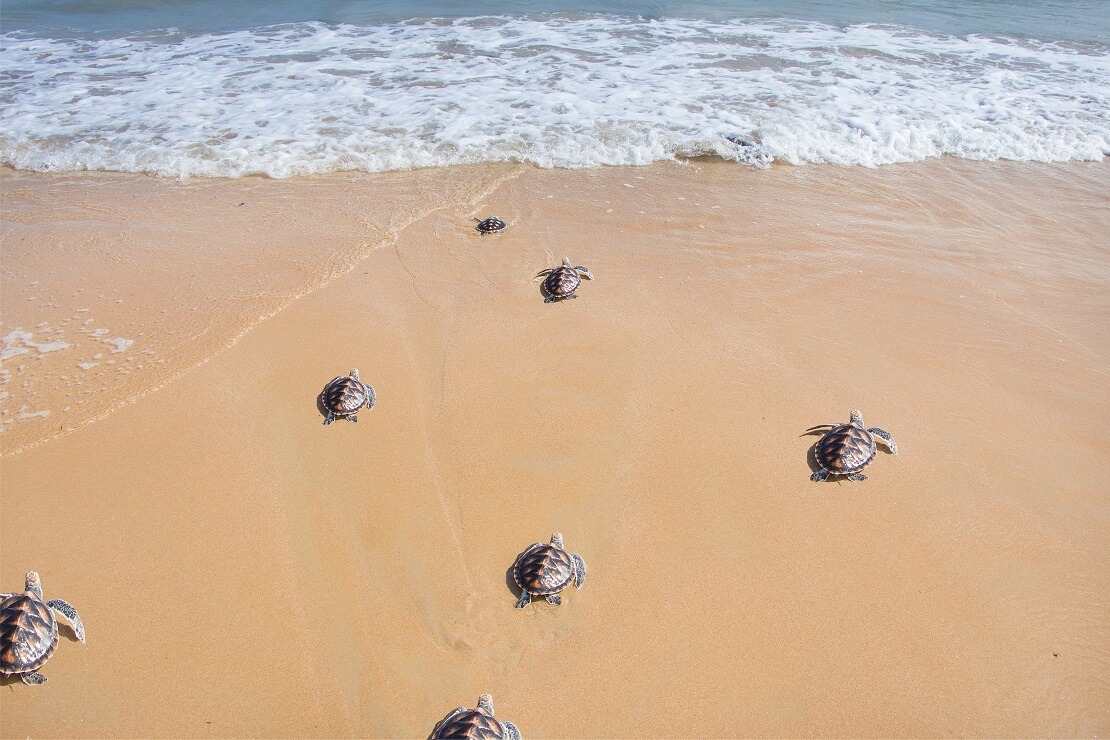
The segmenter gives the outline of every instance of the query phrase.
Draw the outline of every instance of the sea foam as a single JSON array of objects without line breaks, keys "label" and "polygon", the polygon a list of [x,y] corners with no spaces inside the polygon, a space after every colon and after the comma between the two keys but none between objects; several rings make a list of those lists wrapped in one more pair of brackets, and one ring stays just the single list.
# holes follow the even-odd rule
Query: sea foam
[{"label": "sea foam", "polygon": [[92,40],[37,37],[20,31],[0,36],[5,69],[0,87],[0,162],[32,170],[119,170],[174,176],[289,176],[347,170],[378,171],[482,162],[519,161],[550,168],[637,164],[709,154],[759,166],[773,160],[871,166],[942,156],[1043,161],[1100,160],[1110,152],[1110,48],[1093,42],[1050,43],[1026,39],[946,36],[894,26],[860,25],[837,27],[814,22],[558,17],[494,17],[355,25],[295,24],[221,34],[187,35],[172,31]]}]

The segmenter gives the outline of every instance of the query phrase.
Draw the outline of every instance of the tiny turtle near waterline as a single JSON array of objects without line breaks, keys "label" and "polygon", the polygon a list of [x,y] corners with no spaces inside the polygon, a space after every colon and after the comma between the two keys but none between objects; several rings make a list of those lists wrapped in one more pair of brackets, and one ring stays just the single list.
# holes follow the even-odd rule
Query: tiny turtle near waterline
[{"label": "tiny turtle near waterline", "polygon": [[545,297],[545,303],[576,298],[574,293],[581,283],[582,278],[593,280],[592,274],[588,268],[583,266],[572,266],[570,261],[564,257],[560,266],[539,271],[533,279],[545,278],[542,286]]},{"label": "tiny turtle near waterline", "polygon": [[321,402],[327,412],[327,417],[323,423],[327,425],[333,422],[336,418],[345,418],[352,422],[357,422],[356,413],[364,406],[369,410],[373,408],[376,400],[376,395],[373,387],[360,381],[358,370],[353,368],[349,376],[338,376],[328,383],[320,395]]},{"label": "tiny turtle near waterline", "polygon": [[512,722],[496,720],[494,713],[491,694],[482,694],[479,699],[477,709],[471,710],[461,706],[455,709],[436,725],[431,734],[430,740],[457,738],[469,740],[521,740],[520,732]]},{"label": "tiny turtle near waterline", "polygon": [[561,598],[558,593],[568,587],[572,581],[579,590],[584,583],[586,568],[583,559],[577,554],[569,554],[564,550],[562,535],[557,532],[551,536],[550,544],[534,543],[518,556],[513,567],[513,578],[522,591],[515,608],[523,608],[531,602],[532,598],[542,596],[553,605],[561,605]]},{"label": "tiny turtle near waterline", "polygon": [[493,216],[483,220],[479,220],[475,228],[483,235],[495,233],[499,232],[505,229],[506,223],[498,217]]},{"label": "tiny turtle near waterline", "polygon": [[897,445],[888,432],[879,428],[865,429],[861,412],[857,410],[852,410],[849,424],[825,424],[810,428],[806,433],[827,430],[815,446],[815,458],[821,469],[811,475],[811,481],[822,482],[834,475],[842,475],[853,481],[861,481],[867,478],[861,471],[874,460],[876,452],[875,438],[881,439],[893,454],[897,454]]},{"label": "tiny turtle near waterline", "polygon": [[37,672],[52,656],[58,646],[58,624],[55,618],[55,611],[70,622],[77,637],[82,642],[86,641],[82,622],[76,610],[66,602],[59,598],[44,603],[40,578],[36,572],[28,572],[25,582],[25,591],[20,594],[0,594],[0,673],[7,675],[18,674],[26,685],[40,685],[48,679]]}]

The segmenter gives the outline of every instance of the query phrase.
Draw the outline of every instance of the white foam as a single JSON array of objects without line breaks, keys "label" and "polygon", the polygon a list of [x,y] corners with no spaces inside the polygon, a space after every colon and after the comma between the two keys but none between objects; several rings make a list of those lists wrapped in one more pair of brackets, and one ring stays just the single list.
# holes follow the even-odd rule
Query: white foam
[{"label": "white foam", "polygon": [[37,351],[41,354],[49,352],[62,350],[73,346],[63,341],[57,341],[49,343],[35,345]]},{"label": "white foam", "polygon": [[113,345],[113,348],[109,351],[112,353],[117,353],[122,352],[129,348],[133,344],[134,340],[123,338],[114,338],[112,339],[105,339],[100,341]]},{"label": "white foam", "polygon": [[12,357],[28,353],[33,349],[40,354],[67,349],[72,345],[66,342],[59,340],[51,342],[41,343],[33,341],[34,334],[18,328],[11,331],[0,339],[4,347],[0,351],[0,361],[6,360]]},{"label": "white foam", "polygon": [[1110,59],[1107,45],[937,35],[891,26],[859,25],[841,28],[810,22],[600,18],[479,18],[357,26],[300,24],[214,35],[151,34],[93,41],[39,38],[17,33],[0,34],[6,78],[0,121],[0,162],[35,170],[109,169],[177,176],[288,176],[342,170],[378,171],[488,161],[525,160],[548,168],[639,164],[707,153],[759,166],[773,159],[871,166],[940,156],[1047,161],[1100,160],[1110,152]]}]

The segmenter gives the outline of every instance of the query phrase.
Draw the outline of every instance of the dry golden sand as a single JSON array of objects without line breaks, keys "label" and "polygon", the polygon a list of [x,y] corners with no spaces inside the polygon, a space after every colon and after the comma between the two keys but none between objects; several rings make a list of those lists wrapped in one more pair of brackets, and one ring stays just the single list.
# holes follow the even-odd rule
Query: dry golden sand
[{"label": "dry golden sand", "polygon": [[[87,645],[64,638],[38,689],[7,679],[0,688],[0,732],[5,736],[425,736],[447,711],[488,691],[525,737],[940,736],[1095,736],[1110,733],[1110,277],[1110,168],[1103,164],[1048,165],[940,161],[875,170],[782,166],[760,172],[716,162],[568,172],[505,166],[300,180],[166,181],[134,176],[3,174],[2,333],[33,332],[27,352],[4,361],[0,478],[0,585],[17,590],[27,569],[41,572],[46,593],[77,606],[88,630]],[[852,407],[896,437],[900,455],[879,454],[864,483],[810,483],[808,426],[846,420]],[[590,567],[585,588],[517,612],[506,575],[518,551],[557,530]],[[329,379],[354,367],[379,391],[377,408],[325,428],[314,398]],[[545,306],[531,275],[565,255],[595,272],[576,300]],[[503,235],[478,237],[471,218],[495,213],[510,223]],[[97,347],[105,337],[135,340],[119,353]],[[55,335],[70,347],[38,352]]]}]

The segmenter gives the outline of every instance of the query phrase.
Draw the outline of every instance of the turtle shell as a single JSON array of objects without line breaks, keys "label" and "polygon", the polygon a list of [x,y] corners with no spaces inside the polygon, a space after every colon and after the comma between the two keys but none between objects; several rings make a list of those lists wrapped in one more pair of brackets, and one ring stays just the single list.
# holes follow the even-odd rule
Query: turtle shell
[{"label": "turtle shell", "polygon": [[504,221],[496,217],[490,217],[478,222],[475,228],[483,234],[494,233],[498,232],[504,229],[506,225]]},{"label": "turtle shell", "polygon": [[850,423],[836,426],[817,442],[815,456],[818,463],[833,475],[844,475],[859,472],[872,461],[876,453],[876,444],[872,435],[867,431],[859,426]]},{"label": "turtle shell", "polygon": [[549,295],[557,298],[571,295],[581,283],[581,278],[577,270],[564,264],[553,269],[546,277],[543,284],[546,291]]},{"label": "turtle shell", "polygon": [[367,403],[368,395],[367,387],[359,381],[349,376],[340,376],[331,381],[325,388],[323,392],[323,403],[326,408],[337,415],[347,415],[357,412],[363,405]]},{"label": "turtle shell", "polygon": [[517,584],[522,590],[534,595],[541,596],[553,595],[565,589],[571,581],[575,572],[574,564],[566,551],[551,544],[538,544],[531,547],[519,556],[514,566],[513,575]]},{"label": "turtle shell", "polygon": [[499,740],[508,736],[503,725],[493,716],[479,709],[471,710],[457,711],[449,715],[434,728],[431,736],[433,740],[443,738],[457,738],[469,740]]},{"label": "turtle shell", "polygon": [[47,662],[57,648],[58,640],[57,622],[51,609],[37,597],[24,593],[8,595],[0,604],[0,673],[15,674],[35,671]]}]

